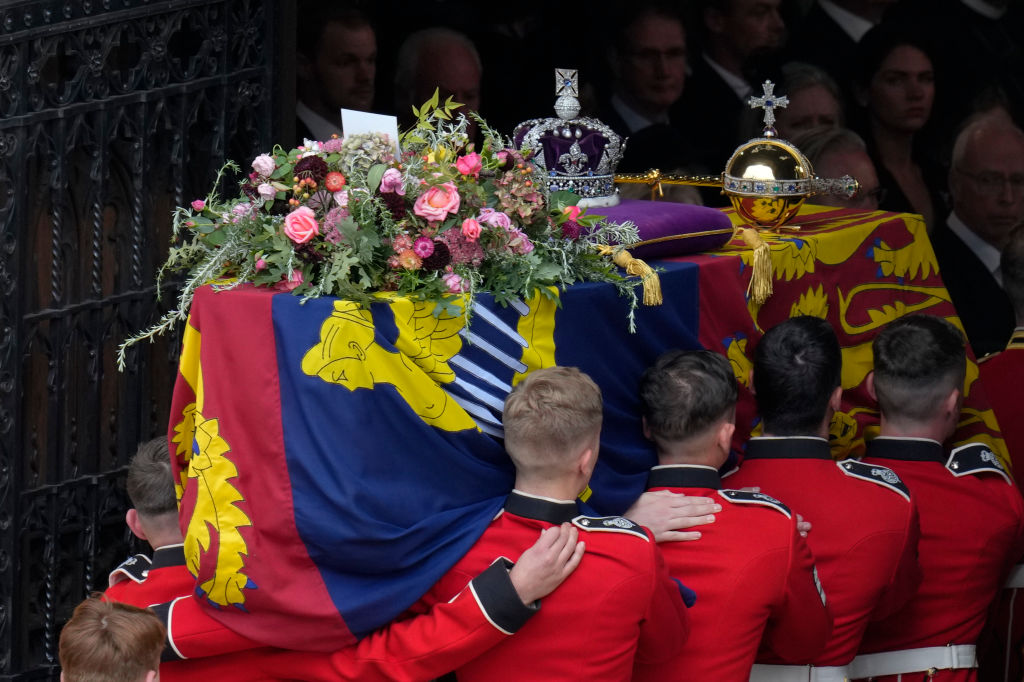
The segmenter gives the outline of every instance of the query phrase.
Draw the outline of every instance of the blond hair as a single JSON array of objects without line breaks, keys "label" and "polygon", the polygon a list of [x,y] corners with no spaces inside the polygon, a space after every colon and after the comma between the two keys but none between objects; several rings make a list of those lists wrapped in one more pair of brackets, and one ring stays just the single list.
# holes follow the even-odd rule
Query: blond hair
[{"label": "blond hair", "polygon": [[164,625],[152,611],[117,602],[106,601],[97,593],[79,604],[61,633],[59,643],[59,658],[65,682],[137,682],[144,679],[149,671],[158,671],[166,634]]},{"label": "blond hair", "polygon": [[563,473],[582,447],[599,436],[602,420],[602,404],[601,391],[591,378],[575,367],[552,367],[534,371],[515,387],[505,401],[503,415],[506,449],[518,470],[534,473]]}]

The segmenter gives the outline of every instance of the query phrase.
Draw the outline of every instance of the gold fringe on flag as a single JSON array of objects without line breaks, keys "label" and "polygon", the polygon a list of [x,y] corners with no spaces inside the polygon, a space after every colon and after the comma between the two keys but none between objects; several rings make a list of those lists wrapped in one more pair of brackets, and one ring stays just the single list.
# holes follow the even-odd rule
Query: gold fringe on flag
[{"label": "gold fringe on flag", "polygon": [[757,305],[763,304],[773,293],[773,272],[770,247],[759,235],[755,228],[737,227],[736,232],[746,245],[753,250],[752,274],[748,285],[747,294]]},{"label": "gold fringe on flag", "polygon": [[599,252],[602,256],[611,256],[614,263],[625,270],[627,275],[641,277],[643,288],[643,304],[648,306],[661,305],[663,301],[659,275],[643,260],[634,258],[627,250],[605,245],[598,246]]}]

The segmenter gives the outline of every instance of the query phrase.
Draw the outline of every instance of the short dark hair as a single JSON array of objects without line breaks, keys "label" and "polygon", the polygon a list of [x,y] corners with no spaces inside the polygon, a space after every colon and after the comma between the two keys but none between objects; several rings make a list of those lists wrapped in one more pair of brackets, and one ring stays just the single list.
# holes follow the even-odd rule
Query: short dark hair
[{"label": "short dark hair", "polygon": [[1003,280],[1003,286],[1013,306],[1017,320],[1018,325],[1024,323],[1024,223],[1014,229],[1002,251],[1000,261],[1000,268]]},{"label": "short dark hair", "polygon": [[738,395],[737,383],[730,364],[724,356],[707,350],[673,350],[663,354],[642,375],[639,388],[641,410],[651,436],[659,450],[665,449],[665,444],[689,440],[730,415],[735,406]]},{"label": "short dark hair", "polygon": [[872,341],[874,360],[874,385],[881,411],[887,418],[903,419],[917,422],[926,420],[934,415],[947,395],[955,388],[962,387],[966,369],[966,347],[963,333],[947,320],[931,315],[917,314],[902,317],[888,324]]},{"label": "short dark hair", "polygon": [[883,23],[869,30],[857,44],[854,63],[856,67],[854,77],[857,85],[867,88],[887,57],[897,48],[903,46],[913,47],[923,53],[934,66],[934,50],[928,39],[917,30],[894,24]]},{"label": "short dark hair", "polygon": [[612,54],[626,54],[633,46],[627,42],[627,33],[642,19],[652,16],[665,20],[678,22],[685,35],[685,24],[683,15],[678,9],[675,3],[656,0],[646,0],[638,2],[616,4],[612,10],[611,18],[607,26],[610,32],[610,42]]},{"label": "short dark hair", "polygon": [[337,23],[353,30],[365,28],[373,29],[373,25],[365,9],[363,2],[342,2],[318,0],[300,0],[297,4],[296,14],[298,18],[297,23],[298,38],[295,49],[311,60],[315,60],[319,52],[326,27],[332,23]]},{"label": "short dark hair", "polygon": [[177,513],[177,500],[168,444],[166,437],[158,437],[141,444],[129,465],[126,485],[128,494],[134,508],[142,515],[151,517],[169,513]]},{"label": "short dark hair", "polygon": [[831,394],[840,385],[842,361],[840,346],[831,325],[823,319],[811,316],[799,316],[787,320],[768,330],[757,345],[754,360],[754,383],[756,403],[766,432],[782,436],[806,435],[816,432],[826,415]]}]

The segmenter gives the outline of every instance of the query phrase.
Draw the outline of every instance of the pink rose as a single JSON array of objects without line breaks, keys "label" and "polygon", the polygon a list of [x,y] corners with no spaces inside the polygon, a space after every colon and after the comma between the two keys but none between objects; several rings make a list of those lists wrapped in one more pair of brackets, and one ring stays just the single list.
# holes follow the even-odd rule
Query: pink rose
[{"label": "pink rose", "polygon": [[276,195],[276,191],[274,187],[267,183],[262,183],[257,187],[257,191],[263,201],[273,201]]},{"label": "pink rose", "polygon": [[582,211],[578,206],[572,205],[574,206],[567,206],[562,209],[563,214],[567,215],[569,220],[576,221]]},{"label": "pink rose", "polygon": [[438,222],[442,221],[450,214],[456,213],[460,206],[460,198],[455,185],[451,182],[446,182],[439,186],[433,186],[417,198],[413,209],[415,214],[431,222]]},{"label": "pink rose", "polygon": [[460,275],[453,273],[446,273],[442,278],[450,293],[464,293],[463,279]]},{"label": "pink rose", "polygon": [[516,228],[511,228],[508,232],[510,239],[507,246],[515,253],[521,255],[525,255],[531,252],[535,247],[526,234]]},{"label": "pink rose", "polygon": [[267,268],[267,264],[264,258],[258,257],[255,262],[255,271],[261,271]]},{"label": "pink rose", "polygon": [[457,159],[455,164],[457,169],[462,175],[467,176],[479,177],[479,174],[482,168],[482,163],[481,156],[475,152],[462,156]]},{"label": "pink rose", "polygon": [[201,199],[198,199],[191,202],[191,206],[194,211],[199,212],[205,209],[205,201]]},{"label": "pink rose", "polygon": [[343,208],[347,208],[349,200],[349,194],[347,190],[340,190],[333,193],[333,198],[335,202],[338,206]]},{"label": "pink rose", "polygon": [[262,154],[252,161],[252,168],[262,177],[268,177],[276,170],[276,165],[272,157],[267,154]]},{"label": "pink rose", "polygon": [[395,193],[399,195],[404,195],[405,191],[403,185],[403,181],[401,172],[394,168],[389,168],[384,173],[381,180],[380,189],[381,193]]},{"label": "pink rose", "polygon": [[481,226],[479,222],[472,218],[468,218],[463,221],[461,228],[462,235],[473,242],[479,238],[481,231]]},{"label": "pink rose", "polygon": [[511,220],[508,215],[503,212],[495,210],[491,208],[485,207],[481,209],[478,217],[480,222],[493,227],[507,229],[511,227]]},{"label": "pink rose", "polygon": [[283,275],[281,281],[280,281],[273,285],[273,289],[280,291],[289,292],[300,286],[303,282],[303,272],[299,269],[293,269],[286,281]]},{"label": "pink rose", "polygon": [[306,243],[319,233],[319,226],[314,211],[307,206],[302,206],[288,214],[285,218],[285,222],[284,233],[294,242],[298,244]]}]

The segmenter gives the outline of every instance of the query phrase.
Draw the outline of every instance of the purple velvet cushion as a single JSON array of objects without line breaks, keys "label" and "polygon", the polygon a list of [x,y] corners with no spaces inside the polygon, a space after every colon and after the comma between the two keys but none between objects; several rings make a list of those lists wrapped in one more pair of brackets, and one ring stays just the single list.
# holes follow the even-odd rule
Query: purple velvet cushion
[{"label": "purple velvet cushion", "polygon": [[[623,199],[618,206],[610,207],[593,207],[587,212],[606,216],[606,220],[613,222],[632,221],[637,225],[642,242],[663,238],[670,238],[663,241],[631,247],[629,251],[635,258],[654,259],[712,250],[724,245],[731,237],[732,224],[728,216],[718,209],[672,202]],[[715,230],[729,230],[720,234],[686,237],[682,235]]]}]

